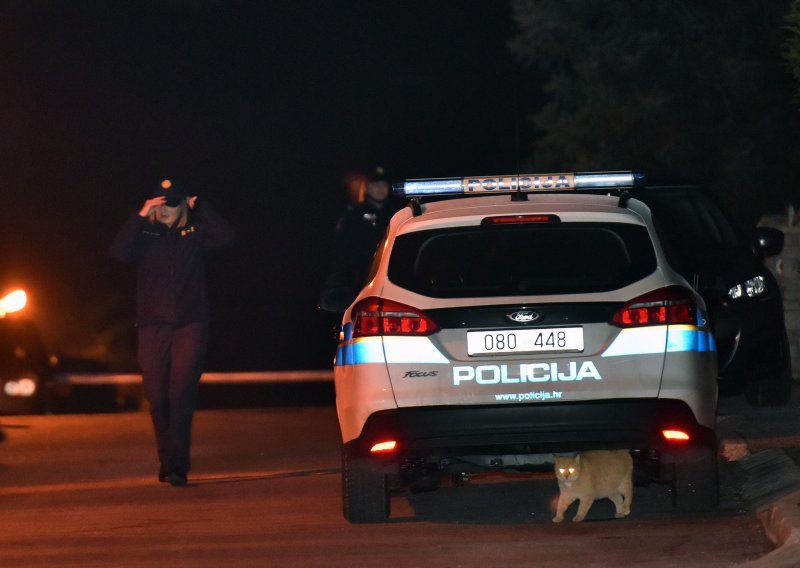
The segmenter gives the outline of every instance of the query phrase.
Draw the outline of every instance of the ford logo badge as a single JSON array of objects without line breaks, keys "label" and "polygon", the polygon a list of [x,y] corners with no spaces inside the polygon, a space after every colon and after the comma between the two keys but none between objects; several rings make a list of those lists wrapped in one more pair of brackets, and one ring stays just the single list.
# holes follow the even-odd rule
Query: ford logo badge
[{"label": "ford logo badge", "polygon": [[541,318],[541,314],[533,311],[518,311],[513,313],[505,315],[510,320],[519,323],[532,323],[537,321]]}]

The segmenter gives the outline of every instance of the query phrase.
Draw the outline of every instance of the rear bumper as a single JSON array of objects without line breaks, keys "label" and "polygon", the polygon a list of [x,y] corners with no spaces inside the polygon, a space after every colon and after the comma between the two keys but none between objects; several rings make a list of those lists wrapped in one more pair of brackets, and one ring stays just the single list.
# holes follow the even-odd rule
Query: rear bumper
[{"label": "rear bumper", "polygon": [[[406,460],[434,459],[471,455],[541,454],[617,448],[637,449],[656,454],[662,462],[686,461],[696,449],[709,447],[715,440],[714,431],[699,424],[688,406],[683,401],[655,399],[634,399],[528,405],[450,406],[402,408],[376,412],[368,418],[359,437],[345,444],[345,449],[352,458],[370,457],[370,448],[376,443],[390,439],[397,440],[397,451],[379,458],[386,466]],[[660,432],[664,428],[680,429],[690,434],[691,441],[677,445],[667,443]]]}]

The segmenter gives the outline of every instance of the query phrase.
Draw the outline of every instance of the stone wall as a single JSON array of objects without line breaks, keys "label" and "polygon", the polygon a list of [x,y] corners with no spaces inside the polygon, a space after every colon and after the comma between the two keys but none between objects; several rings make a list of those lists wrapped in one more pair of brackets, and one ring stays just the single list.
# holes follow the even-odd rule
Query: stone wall
[{"label": "stone wall", "polygon": [[784,215],[767,215],[761,218],[759,225],[781,229],[785,235],[785,243],[782,253],[778,256],[767,259],[767,265],[776,277],[780,285],[784,301],[784,309],[787,329],[790,341],[793,372],[795,380],[800,380],[800,212],[796,212],[790,205]]}]

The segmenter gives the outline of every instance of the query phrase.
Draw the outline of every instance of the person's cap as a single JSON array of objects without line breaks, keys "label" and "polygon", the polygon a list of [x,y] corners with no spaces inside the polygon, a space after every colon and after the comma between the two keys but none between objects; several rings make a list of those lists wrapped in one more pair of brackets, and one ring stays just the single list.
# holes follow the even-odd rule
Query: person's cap
[{"label": "person's cap", "polygon": [[388,182],[389,180],[385,168],[382,166],[378,165],[367,172],[367,178],[368,182],[376,182],[381,181]]},{"label": "person's cap", "polygon": [[180,189],[180,186],[176,186],[172,180],[168,179],[164,179],[160,183],[158,188],[153,192],[153,197],[157,197],[162,196],[166,198],[165,204],[170,207],[175,207],[185,200],[187,196],[184,191]]}]

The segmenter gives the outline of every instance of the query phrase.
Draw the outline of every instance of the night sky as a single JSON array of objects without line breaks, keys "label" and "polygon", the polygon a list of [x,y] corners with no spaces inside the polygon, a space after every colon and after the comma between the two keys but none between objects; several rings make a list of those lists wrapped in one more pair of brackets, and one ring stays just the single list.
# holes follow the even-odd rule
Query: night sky
[{"label": "night sky", "polygon": [[21,0],[0,2],[0,191],[3,217],[0,232],[0,291],[17,284],[30,290],[30,316],[37,321],[52,351],[107,361],[113,370],[133,370],[133,269],[108,257],[108,245],[126,216],[138,209],[160,179],[170,177],[211,202],[238,230],[236,245],[210,260],[209,271],[213,316],[209,370],[324,368],[333,360],[333,319],[317,311],[318,291],[330,267],[334,223],[346,203],[343,176],[356,169],[383,164],[394,178],[472,175],[515,171],[528,152],[526,115],[536,109],[537,80],[513,61],[505,43],[515,34],[509,7],[502,1],[223,1],[185,0],[52,2]]}]

